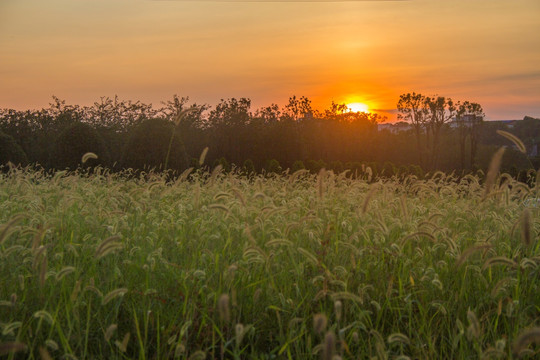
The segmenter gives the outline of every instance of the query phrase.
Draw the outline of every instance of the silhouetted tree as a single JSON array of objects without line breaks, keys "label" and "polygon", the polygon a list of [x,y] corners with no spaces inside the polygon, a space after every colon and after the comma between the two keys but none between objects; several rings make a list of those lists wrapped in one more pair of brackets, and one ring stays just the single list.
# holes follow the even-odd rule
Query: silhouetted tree
[{"label": "silhouetted tree", "polygon": [[175,133],[171,143],[171,138],[175,124],[164,119],[157,118],[143,121],[140,125],[135,128],[131,134],[124,150],[122,163],[123,167],[139,170],[146,168],[164,169],[167,154],[169,151],[168,169],[180,171],[186,169],[189,163],[187,155],[179,133]]},{"label": "silhouetted tree", "polygon": [[304,96],[298,98],[294,95],[295,96],[290,97],[287,105],[285,105],[282,111],[283,117],[291,120],[296,121],[301,119],[312,118],[316,115],[313,110],[311,104],[311,100]]},{"label": "silhouetted tree", "polygon": [[[107,148],[103,139],[96,130],[89,125],[81,122],[77,122],[64,129],[56,139],[50,155],[49,163],[52,168],[59,169],[66,169],[75,170],[78,166],[91,167],[98,165],[108,166],[109,154]],[[81,164],[81,157],[88,152],[95,153],[99,159],[90,159],[85,164]]]},{"label": "silhouetted tree", "polygon": [[457,109],[456,119],[458,127],[460,146],[460,156],[461,168],[465,169],[465,162],[466,138],[469,137],[470,143],[470,168],[474,168],[475,159],[480,135],[480,131],[483,121],[484,115],[483,110],[480,104],[467,101],[458,104]]},{"label": "silhouetted tree", "polygon": [[440,155],[440,138],[443,125],[451,120],[455,115],[456,107],[452,99],[441,96],[435,96],[433,97],[427,97],[426,100],[427,109],[429,110],[426,125],[428,138],[427,140],[430,152],[430,160],[429,164],[432,170],[437,168]]},{"label": "silhouetted tree", "polygon": [[212,136],[212,142],[216,145],[214,149],[209,150],[217,155],[222,155],[231,160],[232,163],[240,164],[243,157],[241,146],[243,140],[248,137],[245,130],[251,119],[250,106],[251,108],[251,100],[246,98],[237,99],[233,98],[226,100],[222,100],[210,113],[208,119],[208,126]]},{"label": "silhouetted tree", "polygon": [[398,119],[409,122],[413,127],[416,138],[419,165],[424,166],[424,160],[423,155],[424,151],[424,147],[421,139],[425,132],[428,111],[425,96],[421,94],[413,92],[413,93],[402,94],[397,104],[397,108],[400,113],[398,115]]},{"label": "silhouetted tree", "polygon": [[0,165],[4,165],[10,162],[16,165],[27,165],[28,161],[26,154],[13,137],[4,133],[0,131]]}]

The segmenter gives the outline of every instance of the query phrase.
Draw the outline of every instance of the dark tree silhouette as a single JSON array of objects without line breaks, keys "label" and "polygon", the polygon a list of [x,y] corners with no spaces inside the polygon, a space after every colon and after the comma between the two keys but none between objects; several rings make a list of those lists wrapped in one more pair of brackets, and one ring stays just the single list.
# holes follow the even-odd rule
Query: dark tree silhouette
[{"label": "dark tree silhouette", "polygon": [[171,138],[175,124],[170,121],[163,119],[157,118],[144,121],[134,129],[125,147],[122,162],[122,167],[138,170],[149,169],[153,168],[164,171],[165,163],[169,152],[168,164],[167,169],[181,171],[187,168],[189,163],[185,149],[178,132]]},{"label": "dark tree silhouette", "polygon": [[419,164],[425,167],[423,152],[424,154],[424,146],[421,139],[425,131],[428,110],[426,104],[426,97],[421,94],[413,92],[413,93],[402,94],[397,104],[397,108],[400,113],[398,115],[398,119],[409,122],[412,126],[415,132]]},{"label": "dark tree silhouette", "polygon": [[[51,167],[61,170],[66,169],[74,170],[79,167],[92,167],[98,165],[109,166],[109,154],[107,148],[103,139],[96,130],[89,125],[81,122],[76,122],[62,131],[55,141],[52,149],[49,163]],[[95,153],[99,159],[91,159],[84,164],[81,164],[81,157],[88,152]]]},{"label": "dark tree silhouette", "polygon": [[4,133],[0,131],[0,165],[5,165],[10,162],[16,165],[25,165],[29,162],[26,155],[22,148],[18,145],[13,137]]}]

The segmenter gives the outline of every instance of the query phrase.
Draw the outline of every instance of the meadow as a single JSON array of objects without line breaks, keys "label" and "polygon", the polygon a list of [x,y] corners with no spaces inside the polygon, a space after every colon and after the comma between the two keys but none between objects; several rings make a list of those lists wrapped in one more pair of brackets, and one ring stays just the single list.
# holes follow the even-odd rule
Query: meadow
[{"label": "meadow", "polygon": [[225,173],[218,168],[211,172],[197,171],[173,179],[159,173],[115,174],[99,169],[51,175],[35,169],[13,169],[0,175],[0,356],[10,359],[98,359],[222,359],[337,359],[536,358],[540,352],[540,306],[540,186],[531,187],[503,174],[486,183],[477,176],[456,177],[438,172],[424,180],[415,177],[372,179],[368,168],[363,174],[321,172],[315,176],[303,170],[291,174],[246,176],[235,172]]}]

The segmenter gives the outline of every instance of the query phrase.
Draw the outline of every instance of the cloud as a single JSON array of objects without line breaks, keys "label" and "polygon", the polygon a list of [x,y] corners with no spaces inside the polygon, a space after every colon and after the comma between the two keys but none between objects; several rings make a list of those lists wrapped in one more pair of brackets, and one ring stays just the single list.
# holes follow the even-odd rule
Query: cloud
[{"label": "cloud", "polygon": [[373,109],[370,111],[377,112],[381,112],[393,114],[397,114],[399,113],[398,109]]},{"label": "cloud", "polygon": [[527,80],[540,79],[540,71],[529,71],[527,72],[523,72],[507,74],[502,75],[498,76],[494,76],[487,79],[489,82],[489,80],[498,82],[499,81],[508,81],[523,80]]}]

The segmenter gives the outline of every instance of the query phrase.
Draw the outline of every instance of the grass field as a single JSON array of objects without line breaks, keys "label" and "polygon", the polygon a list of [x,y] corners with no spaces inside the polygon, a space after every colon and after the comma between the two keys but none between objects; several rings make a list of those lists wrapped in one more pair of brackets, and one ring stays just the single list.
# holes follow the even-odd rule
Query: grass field
[{"label": "grass field", "polygon": [[173,358],[343,359],[470,358],[536,358],[540,353],[540,315],[540,210],[537,201],[540,191],[502,175],[489,190],[472,175],[460,180],[438,173],[426,181],[412,178],[369,181],[326,172],[250,178],[234,174],[198,173],[168,183],[163,175],[151,174],[142,179],[98,172],[94,175],[57,173],[53,178],[35,170],[15,170],[0,176],[0,311],[0,354],[8,358],[75,359],[117,358],[150,359]]}]

